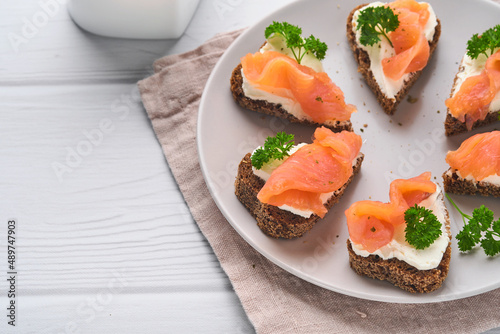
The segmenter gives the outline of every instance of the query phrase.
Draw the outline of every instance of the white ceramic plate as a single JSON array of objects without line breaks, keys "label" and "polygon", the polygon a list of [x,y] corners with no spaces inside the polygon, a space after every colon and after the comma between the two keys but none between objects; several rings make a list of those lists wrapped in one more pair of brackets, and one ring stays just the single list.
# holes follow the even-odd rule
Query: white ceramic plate
[{"label": "white ceramic plate", "polygon": [[[440,289],[432,293],[420,295],[409,294],[387,283],[358,276],[349,268],[346,242],[348,235],[344,212],[354,201],[370,199],[388,201],[389,184],[392,179],[413,177],[425,171],[431,171],[436,181],[442,183],[441,175],[447,168],[444,158],[447,150],[455,150],[468,134],[445,139],[443,124],[446,109],[443,102],[449,95],[454,76],[465,50],[466,41],[475,33],[479,33],[499,23],[500,6],[485,0],[439,0],[431,3],[442,24],[442,33],[438,47],[424,72],[409,94],[418,100],[412,103],[405,101],[400,104],[396,115],[391,117],[385,114],[359,74],[345,36],[346,19],[352,8],[367,1],[309,0],[296,2],[268,16],[242,34],[225,53],[216,66],[207,83],[199,110],[197,139],[201,166],[206,182],[217,205],[234,228],[250,245],[277,265],[301,278],[324,288],[360,298],[388,302],[413,303],[434,302],[457,299],[482,293],[500,287],[500,258],[487,258],[481,249],[465,256],[460,254],[454,240],[449,275]],[[233,69],[245,54],[256,51],[264,41],[264,28],[274,21],[286,21],[302,27],[304,35],[313,34],[328,44],[329,49],[323,66],[335,83],[344,91],[347,103],[355,104],[359,111],[352,116],[354,131],[362,136],[365,158],[361,172],[349,187],[340,202],[307,235],[295,240],[276,240],[266,236],[257,227],[256,222],[234,195],[234,182],[238,164],[244,155],[263,143],[267,136],[282,130],[296,134],[296,142],[310,141],[314,128],[291,124],[284,121],[240,108],[232,98],[229,88],[229,79]],[[498,214],[500,210],[499,199],[468,196],[452,196],[466,212],[484,203]],[[452,234],[456,234],[462,226],[461,218],[448,202],[452,225]],[[475,132],[492,130],[494,125]]]}]

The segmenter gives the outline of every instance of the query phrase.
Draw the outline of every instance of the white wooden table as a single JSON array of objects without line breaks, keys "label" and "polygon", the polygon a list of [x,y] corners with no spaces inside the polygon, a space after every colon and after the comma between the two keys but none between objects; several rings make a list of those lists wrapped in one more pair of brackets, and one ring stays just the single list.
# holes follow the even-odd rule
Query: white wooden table
[{"label": "white wooden table", "polygon": [[[61,0],[1,0],[0,9],[0,245],[0,333],[250,333],[254,331],[215,256],[191,217],[168,167],[139,98],[136,82],[152,73],[152,62],[161,56],[183,52],[195,48],[216,33],[249,26],[269,12],[294,0],[202,0],[185,34],[178,40],[131,40],[104,38],[87,33],[73,24]],[[8,325],[9,290],[7,252],[8,221],[15,221],[16,328]],[[41,4],[52,4],[49,10]]]}]

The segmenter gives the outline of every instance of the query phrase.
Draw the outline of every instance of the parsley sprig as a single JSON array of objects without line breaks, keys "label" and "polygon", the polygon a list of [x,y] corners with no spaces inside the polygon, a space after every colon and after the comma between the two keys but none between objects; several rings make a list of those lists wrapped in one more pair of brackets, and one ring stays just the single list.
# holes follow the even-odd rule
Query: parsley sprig
[{"label": "parsley sprig", "polygon": [[381,41],[380,36],[381,35],[386,38],[393,48],[393,44],[387,34],[392,31],[395,31],[399,26],[399,21],[398,17],[390,7],[380,6],[375,7],[368,7],[361,11],[358,20],[357,30],[361,30],[360,44],[367,46],[371,46]]},{"label": "parsley sprig", "polygon": [[411,207],[405,211],[404,217],[406,222],[405,235],[406,241],[417,249],[424,249],[430,246],[442,233],[441,229],[442,225],[432,211],[416,204],[412,207]]},{"label": "parsley sprig", "polygon": [[284,132],[280,132],[274,137],[268,137],[265,142],[264,147],[260,147],[253,153],[251,158],[253,166],[258,169],[261,169],[264,164],[274,159],[281,160],[289,155],[289,150],[293,147],[294,143],[294,134],[287,134]]},{"label": "parsley sprig", "polygon": [[265,38],[267,39],[274,34],[281,35],[285,40],[287,47],[290,48],[299,65],[307,52],[311,53],[319,60],[324,59],[328,48],[327,45],[312,35],[304,39],[302,36],[302,29],[299,27],[286,22],[280,22],[272,21],[274,22],[265,29]]},{"label": "parsley sprig", "polygon": [[500,24],[489,29],[482,33],[482,35],[474,34],[471,38],[467,43],[467,53],[472,59],[476,59],[480,54],[484,54],[487,58],[493,53],[494,49],[500,47]]},{"label": "parsley sprig", "polygon": [[500,253],[500,231],[500,219],[494,221],[494,213],[488,208],[483,205],[473,210],[472,216],[468,215],[461,211],[447,193],[446,195],[448,199],[461,215],[464,223],[462,230],[455,237],[458,241],[459,250],[463,252],[467,252],[471,250],[479,243],[486,255],[493,256]]}]

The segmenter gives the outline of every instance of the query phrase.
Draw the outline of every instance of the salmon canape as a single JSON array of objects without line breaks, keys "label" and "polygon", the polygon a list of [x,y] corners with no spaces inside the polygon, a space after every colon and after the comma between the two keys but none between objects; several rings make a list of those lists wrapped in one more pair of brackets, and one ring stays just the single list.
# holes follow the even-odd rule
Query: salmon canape
[{"label": "salmon canape", "polygon": [[427,64],[437,45],[441,30],[441,25],[429,3],[410,0],[397,0],[390,3],[375,2],[358,6],[350,14],[347,20],[347,37],[355,58],[358,64],[358,69],[376,96],[379,103],[387,114],[393,115],[399,103],[404,98]]},{"label": "salmon canape", "polygon": [[[350,266],[358,274],[376,279],[388,281],[404,290],[411,292],[430,292],[440,287],[448,273],[451,248],[450,244],[451,236],[449,226],[449,217],[443,199],[443,194],[438,185],[430,180],[431,172],[427,172],[410,179],[398,179],[393,181],[390,186],[390,199],[389,203],[367,200],[353,203],[345,212],[349,234],[348,247]],[[426,240],[427,224],[432,225],[434,238]],[[415,235],[428,242],[424,246],[419,242],[414,242]],[[409,226],[415,231],[413,237],[410,233]],[[423,214],[415,219],[414,213]]]},{"label": "salmon canape", "polygon": [[[276,238],[294,238],[299,237],[311,229],[318,220],[324,217],[330,208],[339,201],[345,190],[355,175],[359,172],[363,158],[360,150],[362,142],[360,136],[350,131],[343,131],[336,134],[324,126],[315,130],[313,144],[286,144],[282,133],[278,133],[276,137],[269,137],[264,146],[257,149],[252,153],[248,153],[240,163],[235,184],[235,192],[237,197],[256,219],[258,225],[265,234]],[[276,149],[278,141],[287,147],[287,153],[278,158],[267,155],[275,151],[281,152],[281,148]],[[262,157],[269,157],[266,161],[262,162]]]},{"label": "salmon canape", "polygon": [[336,132],[347,130],[352,131],[351,114],[357,111],[354,105],[346,103],[344,94],[323,69],[321,60],[325,57],[327,46],[313,36],[306,38],[301,37],[302,29],[285,22],[274,22],[265,30],[266,41],[257,53],[249,53],[240,59],[240,63],[233,71],[231,78],[231,89],[233,97],[238,104],[247,109],[282,118],[294,122],[317,126],[325,126]]},{"label": "salmon canape", "polygon": [[474,195],[478,193],[485,196],[491,196],[500,197],[500,131],[486,132],[488,133],[477,134],[464,141],[457,150],[448,152],[445,160],[451,167],[443,174],[444,186],[445,191],[450,193]]},{"label": "salmon canape", "polygon": [[292,99],[307,117],[314,122],[320,124],[334,120],[342,122],[350,120],[351,114],[356,111],[356,107],[345,103],[343,92],[336,86],[325,72],[317,72],[311,68],[297,63],[294,59],[275,51],[268,51],[263,53],[249,54],[241,59],[242,67],[242,72],[247,84],[259,90],[283,99]]},{"label": "salmon canape", "polygon": [[449,136],[461,133],[498,121],[500,116],[500,24],[484,32],[481,36],[474,34],[467,44],[467,52],[463,57],[456,76],[450,96],[445,102],[447,109],[447,117],[445,123],[445,133]]}]

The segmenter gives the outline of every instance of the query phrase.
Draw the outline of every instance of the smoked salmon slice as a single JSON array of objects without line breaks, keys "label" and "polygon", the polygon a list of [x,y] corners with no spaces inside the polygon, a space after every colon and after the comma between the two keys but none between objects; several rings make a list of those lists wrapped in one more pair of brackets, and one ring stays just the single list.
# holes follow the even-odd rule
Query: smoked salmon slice
[{"label": "smoked salmon slice", "polygon": [[397,179],[390,183],[390,201],[396,205],[408,208],[413,206],[424,200],[436,191],[436,185],[430,181],[431,176],[431,172],[425,172],[418,176],[410,179]]},{"label": "smoked salmon slice", "polygon": [[388,35],[394,47],[395,55],[382,60],[382,66],[385,75],[394,80],[398,80],[405,74],[422,70],[427,64],[430,54],[430,49],[429,44],[424,34],[424,28],[429,18],[430,14],[428,8],[428,4],[421,4],[413,0],[398,0],[388,4],[397,16],[400,23],[397,29]]},{"label": "smoked salmon slice", "polygon": [[397,0],[389,4],[390,8],[396,9],[396,14],[398,14],[397,10],[403,8],[412,12],[418,14],[419,20],[419,24],[423,29],[426,25],[430,16],[429,8],[429,4],[424,2],[418,2],[414,0]]},{"label": "smoked salmon slice", "polygon": [[500,131],[494,131],[486,133],[477,134],[464,141],[457,150],[448,152],[446,158],[446,162],[454,169],[459,171],[462,177],[472,176],[475,180],[480,181],[491,175],[500,175]]},{"label": "smoked salmon slice", "polygon": [[345,131],[336,134],[324,127],[316,129],[313,143],[303,146],[284,161],[272,174],[258,194],[257,197],[261,202],[276,206],[287,205],[299,210],[311,211],[322,218],[328,212],[321,198],[321,194],[333,192],[346,183],[353,173],[352,162],[358,156],[362,142],[361,137],[353,132]]},{"label": "smoked salmon slice", "polygon": [[410,207],[420,203],[436,191],[437,187],[431,180],[431,172],[426,172],[416,177],[408,179],[398,179],[393,181],[390,186],[390,202],[386,203],[375,201],[361,201],[353,203],[345,212],[350,238],[353,243],[363,246],[364,249],[371,253],[389,243],[393,239],[395,227],[404,223],[404,212]]},{"label": "smoked salmon slice", "polygon": [[475,121],[485,119],[489,111],[489,106],[495,96],[500,90],[500,50],[488,57],[484,70],[478,75],[468,77],[461,85],[459,91],[452,97],[446,100],[445,103],[452,115],[460,121],[466,123],[468,130],[471,130]]},{"label": "smoked salmon slice", "polygon": [[398,179],[393,181],[390,186],[390,202],[394,204],[399,210],[394,210],[394,222],[399,224],[404,222],[404,211],[413,206],[423,201],[436,191],[436,184],[430,181],[431,176],[431,172],[425,172],[419,176],[409,179]]},{"label": "smoked salmon slice", "polygon": [[328,120],[341,121],[349,120],[352,113],[356,111],[356,107],[345,103],[344,95],[340,88],[334,84],[325,72],[316,72],[312,68],[299,64],[292,58],[275,51],[267,51],[262,53],[248,54],[241,59],[244,77],[253,87],[278,96],[291,99],[299,103],[303,110],[314,122],[323,123]]},{"label": "smoked salmon slice", "polygon": [[389,243],[393,238],[394,232],[393,213],[395,209],[394,205],[390,203],[384,203],[377,201],[367,201],[356,202],[345,211],[350,238],[353,243],[363,245],[367,251],[372,252]]}]

